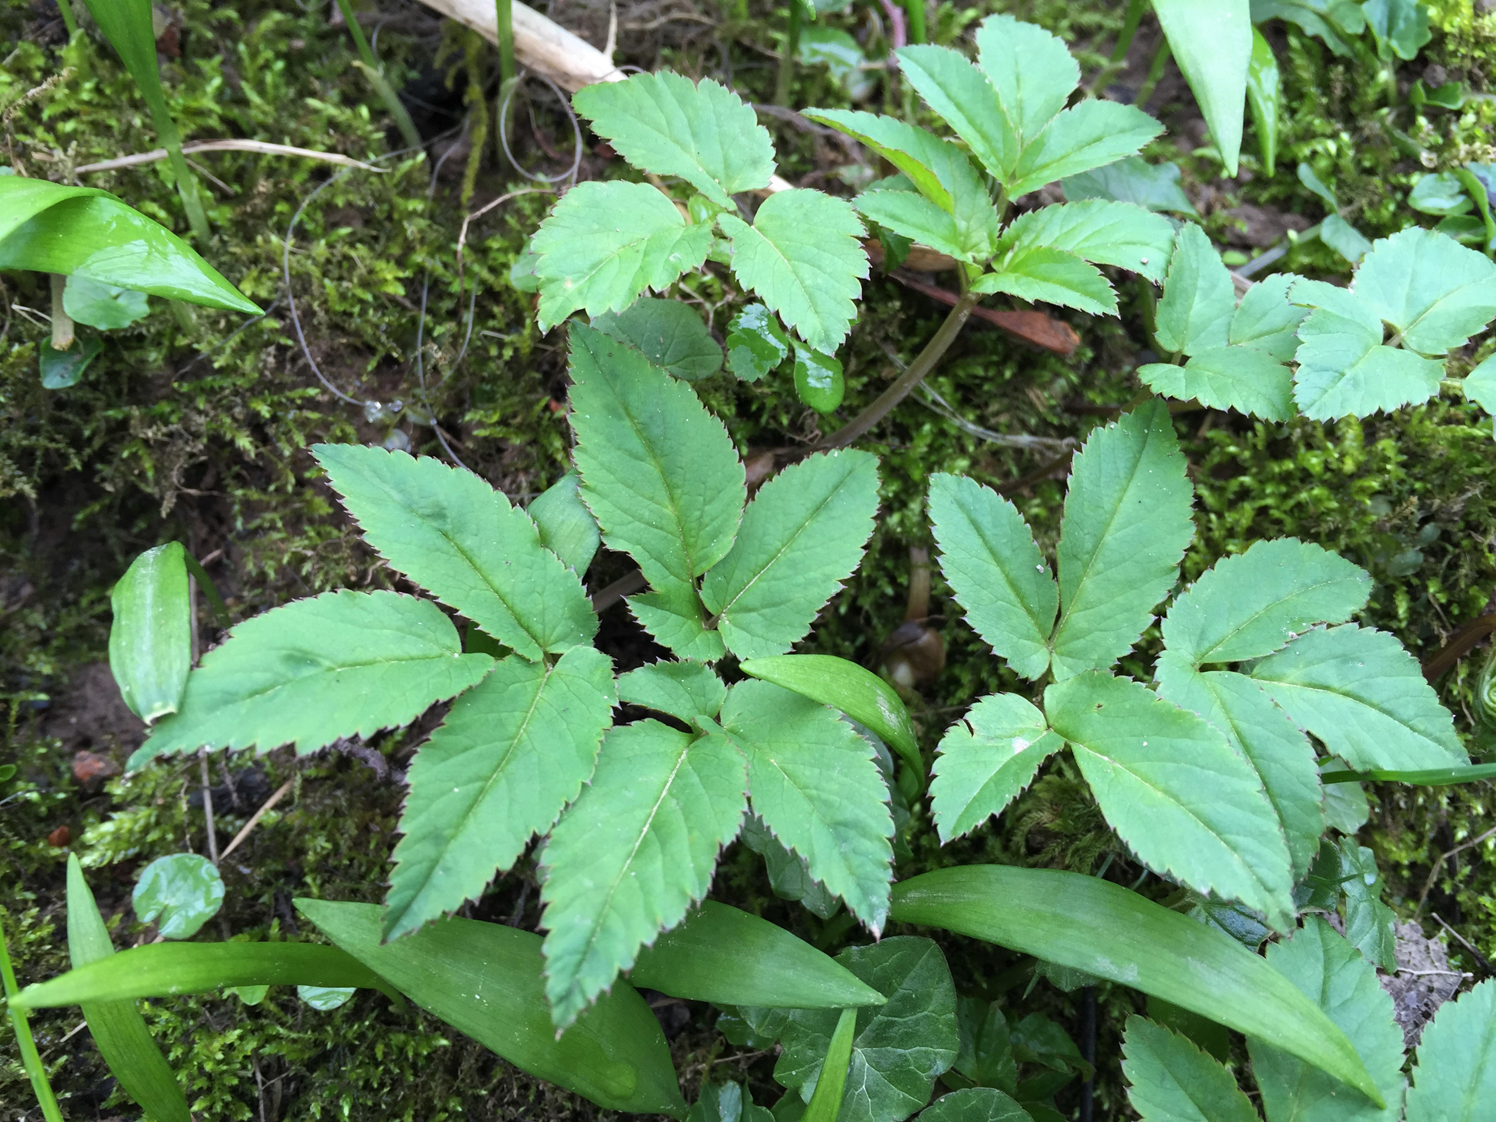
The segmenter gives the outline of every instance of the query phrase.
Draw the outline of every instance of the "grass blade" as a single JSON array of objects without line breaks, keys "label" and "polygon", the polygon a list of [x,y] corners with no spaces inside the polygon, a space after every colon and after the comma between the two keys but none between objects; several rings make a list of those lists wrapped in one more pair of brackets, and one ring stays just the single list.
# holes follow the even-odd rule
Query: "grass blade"
[{"label": "grass blade", "polygon": [[1496,778],[1496,763],[1460,767],[1420,770],[1370,770],[1366,771],[1340,770],[1323,773],[1320,778],[1322,783],[1329,784],[1372,781],[1393,782],[1416,786],[1434,787],[1447,786]]},{"label": "grass blade", "polygon": [[0,978],[7,1000],[8,1011],[16,1037],[23,1065],[31,1081],[46,1122],[63,1122],[63,1118],[39,1056],[24,1008],[17,1004],[17,984],[8,953],[3,927],[0,925]]},{"label": "grass blade", "polygon": [[827,1052],[815,1089],[802,1117],[802,1122],[835,1122],[840,1112],[855,1032],[857,1013],[856,1009],[844,1009],[841,1014]]}]

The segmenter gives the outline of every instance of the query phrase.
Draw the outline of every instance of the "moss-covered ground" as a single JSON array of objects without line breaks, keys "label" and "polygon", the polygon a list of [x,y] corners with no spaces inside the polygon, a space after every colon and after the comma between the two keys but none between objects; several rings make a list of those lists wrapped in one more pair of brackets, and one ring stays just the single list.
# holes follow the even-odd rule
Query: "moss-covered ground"
[{"label": "moss-covered ground", "polygon": [[[63,880],[68,847],[80,855],[120,946],[147,934],[128,908],[133,875],[154,856],[206,847],[198,761],[154,766],[133,777],[80,775],[78,751],[120,762],[140,735],[104,672],[111,586],[139,550],[175,537],[203,561],[237,619],[324,588],[388,586],[394,579],[359,543],[312,470],[309,443],[356,439],[456,457],[519,500],[560,476],[567,444],[563,337],[536,331],[530,298],[507,284],[508,271],[552,195],[520,194],[472,222],[459,260],[463,216],[507,191],[530,187],[498,160],[492,136],[493,58],[415,3],[378,5],[376,46],[433,142],[431,161],[400,155],[331,4],[183,1],[158,8],[167,92],[187,138],[246,137],[376,160],[379,172],[235,151],[200,155],[215,239],[204,253],[268,313],[259,319],[165,309],[107,339],[103,355],[74,388],[43,390],[36,372],[47,298],[41,277],[9,272],[0,281],[0,763],[19,767],[0,787],[0,918],[24,984],[64,967]],[[1486,608],[1496,586],[1496,465],[1490,420],[1451,391],[1427,406],[1356,422],[1271,425],[1201,410],[1177,415],[1199,501],[1187,578],[1258,537],[1295,535],[1339,550],[1377,578],[1367,617],[1425,657]],[[1347,217],[1372,238],[1408,223],[1407,190],[1425,170],[1491,158],[1496,15],[1477,15],[1469,0],[1435,0],[1432,43],[1385,74],[1331,54],[1318,40],[1278,26],[1270,33],[1284,69],[1286,111],[1275,176],[1248,149],[1238,178],[1224,180],[1186,89],[1170,67],[1148,105],[1170,128],[1147,155],[1177,160],[1211,235],[1249,257],[1325,209],[1292,173],[1303,160],[1336,190]],[[528,1078],[436,1021],[367,993],[326,1014],[276,991],[257,1008],[219,997],[151,1003],[148,1013],[202,1120],[591,1118],[588,1104]],[[209,773],[220,845],[287,779],[294,788],[223,866],[228,902],[207,933],[224,938],[302,937],[292,896],[379,900],[402,795],[398,777],[420,729],[375,741],[381,769],[347,755],[236,757]],[[1063,481],[1044,474],[1050,453],[1015,450],[973,436],[911,398],[873,433],[883,463],[883,512],[864,566],[819,621],[811,647],[871,663],[904,612],[911,546],[930,545],[922,498],[930,473],[958,470],[1012,491],[1042,540],[1057,535]],[[10,0],[0,8],[0,158],[18,173],[70,181],[78,167],[155,147],[150,119],[128,76],[97,35],[67,41],[53,0]],[[929,382],[966,421],[1002,433],[1077,439],[1134,395],[1143,330],[1127,310],[1120,322],[1061,312],[1082,340],[1069,358],[1036,351],[988,327],[970,327]],[[1377,850],[1396,910],[1408,917],[1432,870],[1433,886],[1418,918],[1433,932],[1436,914],[1484,957],[1496,956],[1496,885],[1489,841],[1436,865],[1441,855],[1496,824],[1489,784],[1439,790],[1376,788],[1362,840]],[[754,102],[771,99],[781,13],[761,4],[714,5],[620,4],[619,61],[729,79]],[[1080,777],[1058,761],[989,834],[942,852],[917,818],[903,875],[956,860],[995,859],[1080,869],[1129,860],[1096,815]],[[939,307],[876,273],[849,346],[844,420],[865,404],[935,328]],[[698,386],[746,454],[803,441],[827,423],[798,404],[783,374],[749,387],[722,375]],[[946,649],[946,669],[924,686],[917,713],[927,747],[972,698],[1003,685],[1005,673],[948,606],[937,577],[933,610]],[[134,1117],[67,1009],[35,1018],[40,1047],[70,1119]],[[990,10],[1009,10],[1065,35],[1091,75],[1109,54],[1126,5],[1108,0],[988,2],[969,10],[942,3],[930,25],[945,40]],[[705,1006],[668,1022],[688,1092],[705,1075],[747,1077],[765,1102],[772,1058],[724,1048]],[[757,857],[738,846],[723,860],[717,891],[833,950],[858,934],[772,897]],[[961,991],[1020,1000],[1033,963],[953,938],[946,943]],[[565,172],[572,135],[540,92],[517,118],[516,146],[537,173]],[[80,177],[185,230],[164,162]],[[1096,1117],[1123,1117],[1117,1036],[1134,994],[1101,987]],[[817,135],[770,116],[787,178],[835,187],[838,155]],[[534,928],[539,916],[533,873],[524,863],[469,912]],[[36,1118],[7,1024],[0,1028],[0,1119]],[[1416,78],[1460,81],[1480,95],[1458,111],[1411,111],[1406,92]],[[1463,661],[1440,686],[1473,746],[1478,729],[1470,690],[1484,650]],[[862,4],[827,21],[854,34],[873,58],[887,49],[882,9]],[[801,68],[793,104],[844,104],[845,87],[823,67]],[[1281,262],[1298,272],[1344,278],[1345,260],[1310,240]],[[739,297],[724,284],[684,290],[722,332]],[[1027,1001],[1075,1027],[1078,998],[1042,981]],[[602,41],[606,5],[556,5],[553,15]],[[1139,83],[1158,33],[1146,23],[1118,85]],[[641,650],[617,607],[609,626],[624,665]],[[626,570],[605,556],[591,573],[594,589]],[[581,174],[608,174],[607,159],[587,149]],[[1482,970],[1484,960],[1455,944],[1460,969]],[[1479,340],[1451,374],[1483,357]]]}]

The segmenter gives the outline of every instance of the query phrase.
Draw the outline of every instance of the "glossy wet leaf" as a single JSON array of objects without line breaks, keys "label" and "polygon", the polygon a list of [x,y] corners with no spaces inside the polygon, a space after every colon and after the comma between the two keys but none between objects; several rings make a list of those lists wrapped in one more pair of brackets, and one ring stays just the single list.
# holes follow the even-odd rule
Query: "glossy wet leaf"
[{"label": "glossy wet leaf", "polygon": [[601,542],[596,519],[580,498],[580,476],[574,471],[570,471],[531,502],[526,511],[537,527],[541,544],[559,557],[564,565],[581,576],[586,572]]},{"label": "glossy wet leaf", "polygon": [[572,97],[578,112],[590,120],[593,130],[608,141],[625,160],[646,172],[683,178],[723,207],[732,206],[731,194],[767,187],[774,168],[774,150],[768,131],[758,124],[754,110],[730,90],[709,78],[698,83],[674,72],[635,74],[620,82],[602,82],[583,87]]},{"label": "glossy wet leaf", "polygon": [[530,1074],[581,1094],[606,1109],[682,1116],[685,1110],[662,1031],[647,1005],[627,983],[618,982],[558,1038],[545,996],[540,936],[505,925],[449,918],[403,939],[381,945],[379,908],[373,905],[297,899],[296,907],[336,944],[426,1010]]},{"label": "glossy wet leaf", "polygon": [[1253,50],[1252,26],[1249,0],[1154,0],[1154,8],[1175,60],[1193,92],[1229,176],[1236,176],[1243,129],[1244,105]]},{"label": "glossy wet leaf", "polygon": [[170,940],[186,939],[196,934],[219,910],[223,902],[225,889],[217,868],[206,858],[193,853],[164,856],[153,861],[140,873],[132,893],[132,904],[137,918],[144,923],[156,923],[160,934]]},{"label": "glossy wet leaf", "polygon": [[973,865],[937,870],[898,884],[891,917],[894,921],[944,928],[1133,987],[1200,1014],[1305,1059],[1355,1087],[1376,1091],[1350,1040],[1303,992],[1258,956],[1227,935],[1100,878],[1064,871],[996,865]]},{"label": "glossy wet leaf", "polygon": [[112,621],[109,636],[109,658],[111,671],[127,707],[148,724],[179,710],[192,662],[192,610],[182,544],[169,542],[139,554],[111,591]]},{"label": "glossy wet leaf", "polygon": [[994,1088],[975,1087],[956,1091],[941,1096],[918,1116],[922,1122],[1032,1122],[1031,1115],[1017,1102],[1007,1094]]},{"label": "glossy wet leaf", "polygon": [[398,938],[480,896],[496,874],[507,871],[535,834],[546,834],[592,773],[615,700],[611,660],[591,646],[575,647],[550,666],[513,656],[500,660],[485,680],[456,699],[442,724],[420,748],[408,771],[409,788],[399,826],[403,837],[395,849],[383,929],[385,939]]},{"label": "glossy wet leaf", "polygon": [[1414,226],[1377,242],[1357,272],[1353,286],[1356,299],[1380,320],[1390,324],[1400,335],[1404,346],[1425,355],[1440,355],[1463,344],[1496,315],[1496,265],[1483,254],[1462,246],[1447,236]]},{"label": "glossy wet leaf", "polygon": [[1132,156],[1108,165],[1067,177],[1062,182],[1065,197],[1072,202],[1089,199],[1096,199],[1135,204],[1151,211],[1168,211],[1193,216],[1198,213],[1180,185],[1181,173],[1178,165],[1168,162],[1151,165],[1138,156]]},{"label": "glossy wet leaf", "polygon": [[793,372],[794,385],[800,401],[821,414],[833,413],[839,406],[846,391],[841,362],[832,356],[797,345]]},{"label": "glossy wet leaf", "polygon": [[1156,282],[1163,279],[1174,241],[1174,228],[1166,218],[1130,203],[1089,200],[1045,207],[1019,215],[1005,230],[998,249],[1023,251],[1044,246],[1071,253],[1087,261],[1128,269]]},{"label": "glossy wet leaf", "polygon": [[262,753],[291,742],[304,755],[346,736],[369,736],[380,729],[408,724],[436,702],[448,699],[478,683],[494,665],[491,656],[462,653],[458,631],[434,603],[386,591],[367,593],[342,590],[287,604],[235,625],[226,642],[203,656],[200,667],[190,673],[180,712],[162,720],[126,766],[135,768],[160,755],[202,748],[256,748]]},{"label": "glossy wet leaf", "polygon": [[149,312],[149,299],[145,293],[113,285],[104,284],[80,275],[68,279],[64,289],[63,307],[68,316],[76,321],[101,330],[121,329],[144,318]]},{"label": "glossy wet leaf", "polygon": [[1269,421],[1287,421],[1294,412],[1292,374],[1288,367],[1261,350],[1243,346],[1223,346],[1198,349],[1183,366],[1167,363],[1146,364],[1137,369],[1137,377],[1157,393],[1180,400],[1194,400],[1207,407],[1244,413]]},{"label": "glossy wet leaf", "polygon": [[1413,1085],[1407,1095],[1407,1122],[1477,1122],[1492,1101],[1496,1101],[1496,985],[1487,979],[1459,998],[1440,1007],[1431,1023],[1424,1028],[1413,1073]]},{"label": "glossy wet leaf", "polygon": [[698,312],[680,301],[645,297],[621,313],[605,313],[593,320],[592,327],[639,350],[653,364],[686,381],[696,381],[716,373],[722,368],[723,354]]},{"label": "glossy wet leaf", "polygon": [[1274,173],[1277,153],[1278,128],[1281,111],[1282,86],[1278,63],[1270,45],[1257,28],[1252,29],[1252,47],[1247,76],[1246,96],[1258,142],[1259,153],[1263,168],[1270,178]]},{"label": "glossy wet leaf", "polygon": [[40,380],[43,387],[50,390],[65,389],[77,384],[93,361],[102,353],[103,345],[99,337],[91,331],[80,331],[75,336],[73,345],[66,350],[59,351],[53,348],[47,339],[41,340],[38,346]]},{"label": "glossy wet leaf", "polygon": [[1099,315],[1115,315],[1117,311],[1116,296],[1110,284],[1099,270],[1075,254],[1042,246],[1012,252],[997,265],[997,271],[985,274],[972,285],[972,291],[982,293],[1002,293],[1027,301],[1050,303]]},{"label": "glossy wet leaf", "polygon": [[591,641],[598,625],[577,575],[541,544],[534,522],[479,476],[436,459],[364,446],[319,444],[312,449],[346,508],[357,521],[364,539],[395,568],[524,658],[537,661],[544,652],[560,653]]},{"label": "glossy wet leaf", "polygon": [[779,366],[789,354],[790,342],[774,314],[762,303],[749,303],[731,321],[726,342],[728,367],[736,377],[745,382],[755,382]]},{"label": "glossy wet leaf", "polygon": [[355,989],[344,987],[322,987],[301,985],[297,987],[298,998],[313,1009],[322,1012],[332,1011],[347,1003],[354,993]]},{"label": "glossy wet leaf", "polygon": [[1229,1071],[1186,1038],[1134,1014],[1126,1019],[1123,1041],[1123,1073],[1128,1082],[1128,1100],[1143,1122],[1258,1122],[1258,1114]]},{"label": "glossy wet leaf", "polygon": [[1049,731],[1043,712],[1014,694],[995,694],[979,700],[942,738],[934,768],[935,778],[931,785],[934,818],[943,844],[970,832],[998,814],[1032,782],[1044,760],[1064,747],[1063,739]]},{"label": "glossy wet leaf", "polygon": [[1228,344],[1230,324],[1236,307],[1233,282],[1218,253],[1200,227],[1188,222],[1179,230],[1164,287],[1156,312],[1155,338],[1165,351],[1192,355]]},{"label": "glossy wet leaf", "polygon": [[671,715],[691,725],[699,717],[716,718],[726,695],[726,688],[714,672],[705,664],[691,661],[661,662],[643,665],[619,677],[617,683],[619,701]]}]

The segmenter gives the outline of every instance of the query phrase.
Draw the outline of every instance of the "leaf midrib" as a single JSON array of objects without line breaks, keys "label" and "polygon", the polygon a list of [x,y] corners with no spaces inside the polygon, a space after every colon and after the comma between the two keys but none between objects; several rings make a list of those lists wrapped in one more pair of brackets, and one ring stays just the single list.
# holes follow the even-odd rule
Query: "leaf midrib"
[{"label": "leaf midrib", "polygon": [[[1266,614],[1273,608],[1287,603],[1304,595],[1354,579],[1343,577],[1336,577],[1323,580],[1310,585],[1298,586],[1290,595],[1281,597],[1253,613],[1205,651],[1194,662],[1196,670],[1202,665],[1225,661],[1221,659],[1213,659],[1209,657]],[[1291,632],[1289,637],[1267,654],[1271,655],[1281,650],[1296,637]],[[1242,661],[1246,659],[1265,656],[1249,656],[1231,661]]]}]

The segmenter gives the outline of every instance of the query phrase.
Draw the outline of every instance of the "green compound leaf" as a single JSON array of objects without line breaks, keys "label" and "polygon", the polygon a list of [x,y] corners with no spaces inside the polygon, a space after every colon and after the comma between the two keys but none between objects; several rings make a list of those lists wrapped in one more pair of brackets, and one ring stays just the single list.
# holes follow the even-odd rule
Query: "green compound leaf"
[{"label": "green compound leaf", "polygon": [[1467,399],[1474,401],[1489,413],[1496,414],[1496,354],[1479,363],[1463,381],[1462,389]]},{"label": "green compound leaf", "polygon": [[149,312],[149,298],[145,293],[95,281],[83,276],[69,277],[64,289],[63,307],[68,316],[77,322],[103,330],[117,330],[143,319]]},{"label": "green compound leaf", "polygon": [[1000,814],[1033,780],[1043,762],[1065,745],[1061,737],[1048,730],[1043,713],[1023,699],[1013,694],[996,694],[979,700],[961,720],[949,728],[940,743],[931,790],[934,815],[942,845],[981,826],[990,817]]},{"label": "green compound leaf", "polygon": [[1230,672],[1199,673],[1169,650],[1159,658],[1156,669],[1158,695],[1205,718],[1242,754],[1260,778],[1287,842],[1293,875],[1300,879],[1313,861],[1326,824],[1315,752],[1305,736],[1252,679]]},{"label": "green compound leaf", "polygon": [[1151,211],[1170,211],[1197,217],[1198,213],[1180,185],[1181,171],[1174,163],[1149,164],[1140,157],[1132,156],[1109,165],[1065,178],[1062,184],[1065,197],[1073,202],[1088,199],[1098,199],[1135,204]]},{"label": "green compound leaf", "polygon": [[993,246],[991,238],[974,245],[966,245],[955,217],[924,196],[889,184],[885,181],[854,198],[854,204],[864,217],[884,228],[913,241],[963,261],[980,262],[991,256]]},{"label": "green compound leaf", "polygon": [[1047,687],[1044,707],[1052,729],[1072,745],[1072,751],[1107,820],[1143,863],[1204,893],[1214,892],[1264,912],[1277,929],[1291,928],[1294,914],[1289,855],[1277,816],[1257,774],[1217,729],[1196,714],[1160,698],[1138,682],[1093,671]]},{"label": "green compound leaf", "polygon": [[494,661],[485,654],[463,654],[457,630],[434,603],[390,592],[360,593],[342,589],[286,605],[236,625],[225,643],[204,656],[200,667],[189,676],[180,712],[162,720],[127,765],[131,770],[160,755],[206,748],[257,748],[261,753],[292,742],[303,755],[343,737],[368,736],[381,729],[406,725],[432,705],[476,685],[490,670]]},{"label": "green compound leaf", "polygon": [[1051,644],[1056,679],[1109,666],[1130,648],[1152,620],[1152,611],[1177,579],[1178,565],[1195,532],[1191,518],[1192,490],[1167,408],[1155,400],[1124,416],[1117,424],[1095,431],[1075,458],[1066,499],[1058,557],[1061,617]]},{"label": "green compound leaf", "polygon": [[572,470],[534,499],[526,511],[537,527],[541,544],[559,557],[564,565],[580,576],[585,573],[600,544],[600,536],[596,520],[580,498],[580,476]]},{"label": "green compound leaf", "polygon": [[986,274],[970,287],[972,291],[987,294],[1001,292],[1024,300],[1046,302],[1099,315],[1116,315],[1117,309],[1115,293],[1099,269],[1074,254],[1042,246],[1013,252],[997,266],[998,271]]},{"label": "green compound leaf", "polygon": [[1004,231],[998,252],[1046,247],[1071,253],[1087,261],[1128,269],[1158,283],[1163,277],[1174,243],[1174,228],[1168,220],[1143,208],[1126,203],[1091,200],[1044,207],[1018,216]]},{"label": "green compound leaf", "polygon": [[1195,400],[1207,407],[1225,410],[1233,409],[1265,420],[1286,421],[1293,415],[1293,380],[1289,368],[1265,352],[1252,347],[1224,346],[1198,349],[1183,366],[1166,363],[1147,364],[1136,369],[1139,379],[1159,394],[1181,400]]},{"label": "green compound leaf", "polygon": [[174,541],[143,552],[137,557],[111,591],[112,622],[109,637],[110,669],[128,709],[148,724],[179,710],[192,661],[192,611],[183,545]]},{"label": "green compound leaf", "polygon": [[989,1087],[972,1087],[942,1095],[919,1115],[921,1122],[1032,1122],[1032,1117],[1022,1106],[1002,1091]]},{"label": "green compound leaf", "polygon": [[816,191],[791,188],[772,195],[759,206],[752,227],[731,213],[719,216],[719,225],[732,240],[732,268],[737,281],[756,294],[813,348],[832,354],[846,337],[855,314],[854,302],[860,294],[860,281],[869,275],[868,259],[859,239],[866,233],[850,203]]},{"label": "green compound leaf", "polygon": [[1487,980],[1454,1001],[1442,1004],[1432,1022],[1424,1029],[1413,1073],[1414,1084],[1407,1096],[1407,1122],[1477,1122],[1496,1098],[1496,983]]},{"label": "green compound leaf", "polygon": [[631,348],[578,324],[571,331],[571,422],[578,441],[574,459],[582,477],[582,497],[596,516],[608,547],[632,555],[658,595],[633,599],[634,610],[657,637],[685,657],[704,631],[694,580],[723,558],[731,548],[746,497],[744,469],[723,423],[709,414],[689,386],[672,379]]},{"label": "green compound leaf", "polygon": [[1318,737],[1333,755],[1341,756],[1355,769],[1419,769],[1467,765],[1468,759],[1453,728],[1453,719],[1423,675],[1418,663],[1391,634],[1347,624],[1339,627],[1312,630],[1254,666],[1250,674],[1298,725]]},{"label": "green compound leaf", "polygon": [[931,478],[929,506],[942,572],[966,613],[966,620],[985,642],[1022,677],[1037,679],[1049,666],[1048,641],[1058,609],[1059,592],[1030,530],[1014,505],[991,489],[968,478],[941,473]]},{"label": "green compound leaf", "polygon": [[488,678],[456,700],[443,723],[418,751],[408,773],[409,788],[399,828],[405,836],[396,847],[383,927],[384,939],[401,937],[480,895],[496,873],[506,871],[535,834],[545,834],[590,777],[615,699],[610,660],[591,646],[572,648],[551,667],[512,656],[499,661]]},{"label": "green compound leaf", "polygon": [[[959,1049],[955,991],[950,970],[938,946],[928,938],[891,937],[871,946],[847,948],[836,960],[887,998],[886,1004],[859,1009],[839,1122],[898,1122],[928,1102],[936,1076],[951,1068]],[[823,1063],[839,1017],[834,1011],[792,1010],[782,1036],[783,1050],[774,1070],[775,1079],[808,1100],[821,1075]]]},{"label": "green compound leaf", "polygon": [[1258,1122],[1258,1114],[1229,1071],[1186,1038],[1135,1014],[1126,1019],[1123,1041],[1123,1072],[1128,1082],[1128,1099],[1143,1122]]},{"label": "green compound leaf", "polygon": [[734,375],[744,382],[755,382],[778,367],[790,353],[790,340],[781,327],[776,316],[762,303],[751,303],[735,316],[729,325],[727,340],[728,366]]},{"label": "green compound leaf", "polygon": [[451,918],[396,941],[381,945],[379,908],[373,905],[302,899],[295,900],[296,907],[336,944],[421,1007],[529,1074],[580,1094],[608,1110],[684,1116],[685,1110],[663,1032],[645,1002],[627,982],[618,984],[581,1015],[569,1030],[558,1036],[545,998],[540,936],[505,925]]},{"label": "green compound leaf", "polygon": [[689,225],[671,200],[652,185],[619,181],[587,181],[567,192],[537,230],[531,242],[540,294],[538,319],[542,330],[550,330],[579,307],[590,316],[627,309],[646,289],[663,290],[682,274],[703,264],[712,245],[710,225]]},{"label": "green compound leaf", "polygon": [[165,856],[152,861],[141,873],[132,892],[132,905],[138,919],[144,923],[156,922],[161,937],[171,940],[190,939],[220,910],[225,894],[224,885],[217,869],[211,861],[197,854],[186,853]]},{"label": "green compound leaf", "polygon": [[1233,282],[1218,253],[1200,227],[1188,222],[1178,232],[1163,293],[1156,310],[1155,339],[1165,351],[1192,355],[1208,348],[1224,347],[1229,341],[1229,329],[1236,307]]},{"label": "green compound leaf", "polygon": [[1008,181],[1023,145],[1003,108],[997,91],[980,69],[956,51],[943,47],[916,44],[896,50],[900,72],[934,112],[946,121],[986,169],[1000,182]]},{"label": "green compound leaf", "polygon": [[637,349],[653,364],[686,381],[697,381],[715,374],[721,369],[723,358],[722,351],[697,312],[680,301],[645,297],[620,314],[604,313],[593,321],[594,328]]},{"label": "green compound leaf", "polygon": [[1295,379],[1295,402],[1308,418],[1328,421],[1349,415],[1360,416],[1422,402],[1436,394],[1444,371],[1443,362],[1382,344],[1383,324],[1369,305],[1347,291],[1320,281],[1298,280],[1290,292],[1291,300],[1315,308],[1297,329],[1300,340],[1295,356],[1299,366]]},{"label": "green compound leaf", "polygon": [[660,643],[680,658],[706,662],[716,661],[727,652],[720,631],[708,630],[698,594],[691,584],[667,584],[662,589],[630,597],[627,603],[638,622]]},{"label": "green compound leaf", "polygon": [[996,90],[1004,113],[1022,145],[1026,146],[1041,134],[1047,124],[1061,112],[1080,79],[1079,67],[1062,40],[1035,24],[1021,21],[1006,15],[995,15],[983,20],[975,35],[981,69]]},{"label": "green compound leaf", "polygon": [[318,444],[311,449],[368,542],[392,566],[526,659],[538,660],[544,652],[559,653],[592,641],[598,623],[577,575],[541,544],[534,522],[485,481],[466,469],[451,467],[437,459],[357,445]]},{"label": "green compound leaf", "polygon": [[1268,1122],[1393,1122],[1400,1117],[1404,1093],[1402,1031],[1393,1019],[1392,998],[1380,987],[1374,968],[1322,919],[1312,916],[1290,940],[1268,946],[1267,963],[1318,1004],[1354,1044],[1386,1105],[1380,1108],[1368,1097],[1349,1095],[1329,1075],[1260,1040],[1248,1039],[1249,1052]]},{"label": "green compound leaf", "polygon": [[1353,287],[1355,296],[1373,315],[1395,328],[1407,348],[1425,355],[1440,355],[1462,345],[1496,315],[1496,265],[1483,254],[1463,246],[1445,235],[1413,226],[1376,243],[1357,272]]},{"label": "green compound leaf", "polygon": [[[181,1087],[133,1002],[88,1002],[80,1010],[111,1074],[154,1122],[190,1122],[191,1116]],[[67,931],[71,967],[76,968],[111,958],[115,952],[105,924],[83,874],[77,854],[69,853],[67,871]]]},{"label": "green compound leaf", "polygon": [[1383,971],[1394,974],[1398,969],[1393,926],[1397,919],[1396,914],[1381,900],[1384,884],[1372,850],[1358,845],[1353,838],[1341,838],[1339,882],[1344,895],[1345,937],[1370,962]]},{"label": "green compound leaf", "polygon": [[634,75],[620,82],[596,82],[575,92],[573,105],[625,160],[643,171],[682,178],[723,207],[732,207],[731,194],[767,187],[774,169],[774,151],[769,132],[758,124],[754,110],[730,90],[709,78],[696,83],[679,74],[665,71]]},{"label": "green compound leaf", "polygon": [[981,188],[981,181],[961,150],[923,129],[890,117],[859,111],[827,109],[806,109],[803,114],[810,119],[830,126],[857,140],[885,159],[906,176],[921,195],[949,214],[956,213],[958,193]]},{"label": "green compound leaf", "polygon": [[781,655],[807,633],[816,615],[859,564],[878,507],[877,457],[854,449],[815,455],[774,475],[759,491],[746,510],[733,550],[707,573],[701,592],[703,604],[717,617],[717,625],[728,647],[741,658]]},{"label": "green compound leaf", "polygon": [[1297,329],[1308,313],[1307,309],[1295,305],[1289,301],[1289,290],[1296,278],[1290,274],[1276,274],[1252,285],[1243,297],[1231,321],[1228,338],[1230,344],[1248,346],[1264,352],[1280,362],[1292,362],[1298,344]]},{"label": "green compound leaf", "polygon": [[825,706],[771,683],[749,680],[733,686],[722,709],[721,724],[748,758],[752,808],[778,840],[806,860],[811,876],[846,902],[850,910],[876,933],[886,920],[891,876],[893,821],[888,805],[888,788],[875,761],[873,746]]},{"label": "green compound leaf", "polygon": [[557,1027],[564,1029],[633,963],[639,950],[662,930],[679,923],[708,890],[720,848],[737,836],[747,804],[747,772],[742,754],[721,734],[694,735],[648,720],[611,730],[604,741],[592,780],[552,831],[543,853],[546,991]]},{"label": "green compound leaf", "polygon": [[1163,639],[1170,653],[1194,665],[1247,661],[1271,654],[1316,623],[1343,623],[1366,605],[1371,589],[1370,577],[1362,568],[1315,544],[1286,538],[1256,542],[1242,554],[1222,558],[1172,604],[1162,624]]},{"label": "green compound leaf", "polygon": [[1253,43],[1249,0],[1214,0],[1205,4],[1195,0],[1155,0],[1154,8],[1178,66],[1191,87],[1229,176],[1236,176],[1244,122],[1244,108]]},{"label": "green compound leaf", "polygon": [[261,311],[180,238],[107,192],[18,176],[0,177],[0,269],[28,270],[84,277],[98,283],[253,315]]},{"label": "green compound leaf", "polygon": [[619,700],[624,702],[671,715],[691,724],[699,717],[716,718],[726,697],[726,687],[710,668],[701,662],[684,661],[647,664],[619,677],[617,684]]},{"label": "green compound leaf", "polygon": [[1109,164],[1135,154],[1164,130],[1158,122],[1136,107],[1105,100],[1090,99],[1060,113],[1023,152],[1007,186],[1010,197],[1015,199],[1057,180]]}]

